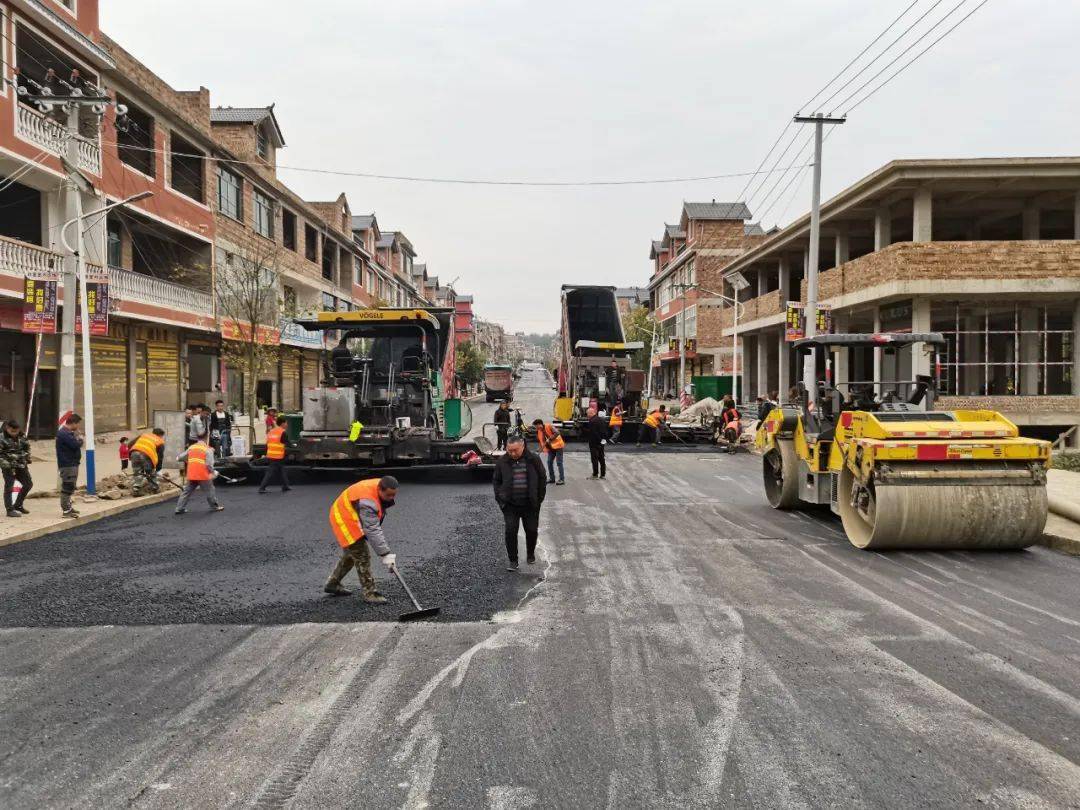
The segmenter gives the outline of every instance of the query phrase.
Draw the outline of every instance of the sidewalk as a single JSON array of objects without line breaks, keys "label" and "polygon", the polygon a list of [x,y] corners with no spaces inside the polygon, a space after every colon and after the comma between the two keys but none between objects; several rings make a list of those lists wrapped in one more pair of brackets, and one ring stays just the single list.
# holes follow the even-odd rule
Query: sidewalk
[{"label": "sidewalk", "polygon": [[1071,554],[1080,555],[1080,473],[1051,468],[1048,472],[1047,486],[1050,509],[1042,543],[1052,548]]},{"label": "sidewalk", "polygon": [[162,491],[159,495],[148,495],[136,499],[127,494],[121,500],[102,500],[87,497],[84,492],[76,494],[72,500],[81,517],[74,519],[65,519],[61,516],[58,497],[31,497],[25,503],[31,514],[18,518],[0,517],[0,547],[37,538],[49,534],[66,530],[133,509],[174,499],[179,495],[178,490],[164,483]]}]

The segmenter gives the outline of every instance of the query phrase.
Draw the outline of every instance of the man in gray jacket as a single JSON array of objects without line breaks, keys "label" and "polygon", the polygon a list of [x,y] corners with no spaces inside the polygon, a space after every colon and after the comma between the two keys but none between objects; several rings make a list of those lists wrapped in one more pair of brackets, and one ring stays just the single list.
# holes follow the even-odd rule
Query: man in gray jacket
[{"label": "man in gray jacket", "polygon": [[391,476],[361,480],[345,489],[334,501],[329,512],[330,525],[343,553],[324,587],[325,592],[334,596],[348,595],[350,591],[341,586],[342,579],[355,567],[362,587],[362,600],[373,605],[384,603],[388,600],[377,589],[370,567],[369,545],[390,572],[396,571],[396,556],[392,553],[382,528],[386,510],[394,505],[399,485],[397,479]]}]

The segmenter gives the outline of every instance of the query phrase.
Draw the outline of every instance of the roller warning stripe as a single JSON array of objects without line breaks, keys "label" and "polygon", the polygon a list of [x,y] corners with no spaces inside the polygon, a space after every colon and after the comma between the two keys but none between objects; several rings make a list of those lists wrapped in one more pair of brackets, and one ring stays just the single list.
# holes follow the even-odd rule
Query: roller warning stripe
[{"label": "roller warning stripe", "polygon": [[962,431],[899,431],[890,434],[902,438],[1008,438],[1010,432],[1003,430],[964,430]]}]

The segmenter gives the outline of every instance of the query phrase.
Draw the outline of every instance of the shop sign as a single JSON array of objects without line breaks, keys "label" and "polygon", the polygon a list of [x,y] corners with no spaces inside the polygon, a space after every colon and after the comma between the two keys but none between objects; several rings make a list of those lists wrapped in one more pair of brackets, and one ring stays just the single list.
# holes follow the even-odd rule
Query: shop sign
[{"label": "shop sign", "polygon": [[[221,329],[223,339],[248,342],[251,335],[251,326],[246,323],[238,323],[230,319],[223,319]],[[257,328],[256,342],[266,345],[278,345],[280,341],[280,329],[260,324]]]},{"label": "shop sign", "polygon": [[57,297],[58,273],[50,268],[43,270],[28,270],[24,282],[24,289],[22,331],[36,333],[55,333],[57,329]]},{"label": "shop sign", "polygon": [[[86,276],[87,288],[86,292],[90,335],[95,336],[108,336],[109,293],[108,272],[103,269],[99,271],[87,270]],[[80,334],[82,330],[81,309],[81,297],[77,300],[76,313],[76,332]]]},{"label": "shop sign", "polygon": [[280,343],[285,345],[318,350],[324,349],[324,335],[322,331],[309,331],[290,318],[282,318],[280,325]]},{"label": "shop sign", "polygon": [[[792,342],[805,337],[805,305],[798,301],[788,301],[787,306],[785,324],[785,338],[787,342]],[[825,304],[819,304],[817,308],[817,334],[829,334],[832,329],[831,305]]]}]

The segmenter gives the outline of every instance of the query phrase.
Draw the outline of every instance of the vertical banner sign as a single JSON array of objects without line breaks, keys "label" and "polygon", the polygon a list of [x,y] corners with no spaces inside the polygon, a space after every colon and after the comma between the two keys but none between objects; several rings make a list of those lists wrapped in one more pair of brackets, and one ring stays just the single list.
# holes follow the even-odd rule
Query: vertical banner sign
[{"label": "vertical banner sign", "polygon": [[57,296],[58,274],[54,269],[27,270],[24,286],[23,318],[22,331],[34,333],[55,333],[57,329]]},{"label": "vertical banner sign", "polygon": [[[803,303],[798,301],[788,301],[786,310],[785,327],[785,341],[790,342],[798,340],[805,336],[805,308]],[[829,334],[832,330],[832,322],[831,305],[825,305],[819,304],[817,310],[817,334]]]},{"label": "vertical banner sign", "polygon": [[[87,300],[89,328],[92,336],[108,336],[109,290],[107,270],[95,270],[87,269],[86,275],[87,281]],[[77,301],[76,331],[81,335],[81,296]]]}]

